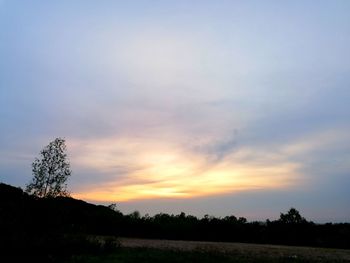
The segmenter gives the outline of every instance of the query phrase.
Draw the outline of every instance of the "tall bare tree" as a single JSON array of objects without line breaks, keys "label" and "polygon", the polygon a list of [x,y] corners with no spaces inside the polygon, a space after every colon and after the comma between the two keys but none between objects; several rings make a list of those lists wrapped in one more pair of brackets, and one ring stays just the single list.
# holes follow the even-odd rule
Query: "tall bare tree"
[{"label": "tall bare tree", "polygon": [[71,174],[70,166],[66,152],[66,147],[65,140],[61,138],[57,138],[48,144],[40,153],[40,158],[36,158],[32,165],[32,170],[33,176],[32,180],[26,187],[26,192],[34,195],[38,197],[47,197],[68,196],[67,187],[66,181]]}]

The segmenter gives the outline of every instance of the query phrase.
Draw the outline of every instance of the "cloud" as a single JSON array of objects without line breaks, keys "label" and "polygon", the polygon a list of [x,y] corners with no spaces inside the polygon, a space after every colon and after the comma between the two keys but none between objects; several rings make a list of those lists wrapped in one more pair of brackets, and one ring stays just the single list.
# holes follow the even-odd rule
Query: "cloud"
[{"label": "cloud", "polygon": [[74,192],[76,197],[88,200],[103,202],[120,202],[133,200],[167,198],[191,198],[260,190],[304,189],[313,188],[326,171],[333,174],[342,173],[349,168],[347,154],[337,161],[338,167],[333,166],[331,162],[325,164],[321,163],[335,151],[337,157],[344,141],[348,139],[348,133],[346,129],[339,129],[320,132],[292,140],[283,144],[271,144],[248,146],[232,143],[232,138],[225,142],[214,136],[200,142],[200,148],[195,140],[191,141],[188,133],[184,134],[177,132],[166,138],[159,139],[155,134],[143,134],[143,136],[132,136],[125,134],[114,137],[87,141],[79,140],[70,143],[74,156],[72,163],[87,170],[91,168],[100,174],[106,174],[95,184],[86,184],[76,188]]},{"label": "cloud", "polygon": [[306,135],[300,138],[296,141],[287,146],[282,148],[280,151],[289,156],[289,160],[293,160],[302,163],[301,171],[305,176],[305,187],[319,191],[323,188],[323,193],[333,192],[335,188],[341,189],[345,185],[349,185],[349,181],[348,176],[350,168],[350,150],[348,142],[350,139],[349,127],[343,126],[336,129],[330,129]]},{"label": "cloud", "polygon": [[[123,201],[139,199],[166,198],[187,198],[234,193],[241,191],[263,189],[279,189],[292,186],[299,181],[298,163],[293,163],[282,157],[272,153],[260,152],[256,149],[246,149],[242,148],[227,154],[220,159],[212,160],[208,153],[193,151],[191,146],[187,148],[178,141],[160,141],[153,138],[135,138],[126,136],[122,138],[112,138],[87,142],[76,141],[69,146],[77,152],[84,152],[84,157],[77,153],[71,162],[78,166],[90,167],[93,169],[116,175],[108,180],[101,178],[100,183],[83,187],[74,191],[74,196],[88,200],[101,201]],[[120,167],[128,167],[121,171]]]},{"label": "cloud", "polygon": [[[334,128],[321,131],[315,132],[311,134],[307,134],[298,139],[297,142],[291,144],[287,146],[282,150],[291,156],[300,156],[305,157],[305,155],[310,155],[312,152],[331,151],[335,148],[338,148],[346,142],[350,140],[349,128],[345,127],[339,127],[338,129],[334,129]],[[316,155],[311,155],[312,156],[317,157],[317,153]]]},{"label": "cloud", "polygon": [[[9,183],[24,184],[30,178],[30,163],[43,146],[57,136],[66,137],[74,174],[71,179],[72,192],[87,198],[122,200],[169,197],[173,198],[200,197],[242,192],[285,188],[309,191],[314,186],[313,199],[321,198],[324,193],[331,195],[331,185],[338,189],[348,184],[349,156],[348,119],[349,113],[349,39],[348,6],[337,4],[320,5],[310,14],[307,10],[315,9],[315,5],[303,4],[271,8],[265,4],[259,7],[238,3],[196,5],[159,3],[151,7],[146,4],[128,4],[84,5],[67,3],[51,4],[18,4],[0,0],[1,36],[7,40],[0,44],[1,112],[1,173]],[[279,16],[269,15],[277,8]]]}]

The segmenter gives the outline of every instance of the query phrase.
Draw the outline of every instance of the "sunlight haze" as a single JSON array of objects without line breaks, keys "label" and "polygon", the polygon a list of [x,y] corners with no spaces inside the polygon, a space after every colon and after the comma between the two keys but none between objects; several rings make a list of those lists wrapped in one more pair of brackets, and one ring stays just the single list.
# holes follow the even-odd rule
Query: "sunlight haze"
[{"label": "sunlight haze", "polygon": [[235,215],[257,220],[278,217],[280,212],[295,206],[308,219],[320,222],[349,220],[350,182],[350,1],[195,1],[37,1],[1,0],[0,8],[0,181],[22,187],[31,179],[31,163],[47,143],[58,136],[66,139],[72,174],[68,186],[73,197],[100,204],[116,203],[122,213],[138,210],[143,214],[184,212],[200,216],[211,214],[216,216]]}]

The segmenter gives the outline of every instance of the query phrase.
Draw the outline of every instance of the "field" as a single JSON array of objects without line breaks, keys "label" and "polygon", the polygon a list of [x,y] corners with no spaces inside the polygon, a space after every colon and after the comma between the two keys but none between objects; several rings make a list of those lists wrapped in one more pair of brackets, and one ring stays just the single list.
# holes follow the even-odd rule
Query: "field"
[{"label": "field", "polygon": [[82,256],[74,257],[70,262],[91,262],[89,263],[126,262],[199,262],[203,263],[210,262],[239,262],[243,263],[250,262],[329,262],[350,262],[350,250],[320,248],[298,247],[236,243],[204,242],[190,241],[153,240],[139,239],[124,239],[120,239],[121,244],[121,248],[117,251],[109,255],[99,256]]}]

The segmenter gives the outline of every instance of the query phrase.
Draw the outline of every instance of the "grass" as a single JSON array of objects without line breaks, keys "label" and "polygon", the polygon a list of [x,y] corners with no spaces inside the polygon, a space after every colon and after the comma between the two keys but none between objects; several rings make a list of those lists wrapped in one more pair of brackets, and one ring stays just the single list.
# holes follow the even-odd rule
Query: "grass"
[{"label": "grass", "polygon": [[[111,237],[64,235],[65,236],[46,236],[41,239],[37,237],[36,239],[22,240],[22,244],[14,244],[13,250],[7,249],[1,251],[4,247],[0,246],[0,262],[4,263],[9,262],[24,261],[52,263],[131,263],[135,262],[140,263],[155,263],[159,262],[174,263],[198,262],[203,263],[246,263],[250,262],[275,263],[302,263],[306,262],[317,263],[350,263],[350,250],[303,247],[295,247],[268,245],[233,243],[186,241],[162,240],[128,239],[118,239]],[[23,248],[25,243],[27,249]]]},{"label": "grass", "polygon": [[251,262],[274,263],[301,263],[308,262],[321,263],[350,262],[341,260],[340,261],[321,259],[307,259],[294,256],[286,257],[284,256],[274,257],[250,254],[241,254],[201,251],[190,251],[168,250],[163,250],[151,248],[119,248],[117,251],[107,255],[98,255],[94,256],[90,255],[85,255],[75,256],[63,263],[131,263],[135,262],[150,263],[166,262],[169,263],[179,263],[194,262],[207,263],[211,262],[220,263],[246,263]]}]

